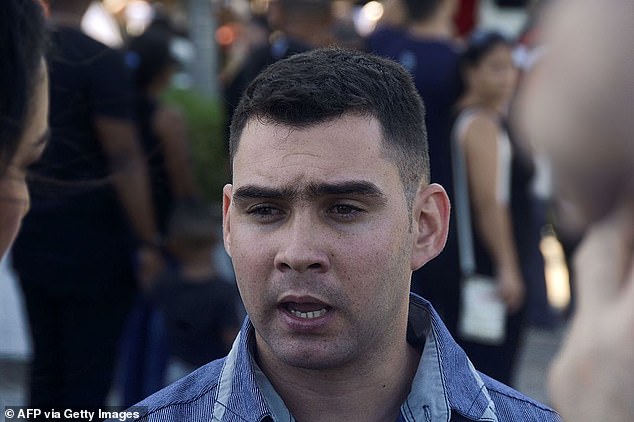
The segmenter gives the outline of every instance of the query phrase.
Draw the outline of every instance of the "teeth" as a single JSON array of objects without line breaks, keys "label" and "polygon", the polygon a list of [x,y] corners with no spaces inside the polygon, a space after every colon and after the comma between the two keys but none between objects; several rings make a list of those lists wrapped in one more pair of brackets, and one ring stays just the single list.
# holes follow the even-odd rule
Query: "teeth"
[{"label": "teeth", "polygon": [[326,309],[321,308],[323,309],[321,309],[317,311],[301,312],[296,310],[290,309],[289,310],[289,311],[293,316],[304,319],[312,319],[317,318],[322,316],[327,312]]}]

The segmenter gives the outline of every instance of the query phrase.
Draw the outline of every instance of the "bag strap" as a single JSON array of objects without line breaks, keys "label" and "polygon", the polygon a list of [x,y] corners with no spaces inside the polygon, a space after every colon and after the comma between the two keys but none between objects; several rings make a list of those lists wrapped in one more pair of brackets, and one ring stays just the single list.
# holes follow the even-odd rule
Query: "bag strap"
[{"label": "bag strap", "polygon": [[459,261],[461,272],[464,277],[468,277],[476,274],[476,266],[474,253],[472,223],[471,218],[467,168],[464,153],[460,143],[467,125],[475,113],[473,110],[465,109],[457,117],[452,131],[451,142],[451,150],[455,207],[456,223],[458,242]]}]

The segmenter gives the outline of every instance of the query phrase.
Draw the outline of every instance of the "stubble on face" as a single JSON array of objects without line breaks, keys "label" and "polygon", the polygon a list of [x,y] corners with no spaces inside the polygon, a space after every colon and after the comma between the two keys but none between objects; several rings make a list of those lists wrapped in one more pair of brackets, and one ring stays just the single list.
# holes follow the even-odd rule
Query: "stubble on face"
[{"label": "stubble on face", "polygon": [[[266,360],[288,366],[312,369],[332,369],[358,363],[362,356],[384,356],[398,339],[404,343],[409,289],[410,218],[397,167],[383,157],[380,126],[374,119],[349,116],[299,131],[251,122],[245,129],[234,162],[234,186],[225,192],[226,198],[234,201],[228,209],[230,227],[225,232],[226,244],[234,261],[238,282],[246,307],[255,327],[259,354]],[[322,317],[304,320],[293,317],[302,309],[312,317],[323,309],[327,310]],[[245,186],[252,190],[246,198],[235,193],[244,193]]]}]

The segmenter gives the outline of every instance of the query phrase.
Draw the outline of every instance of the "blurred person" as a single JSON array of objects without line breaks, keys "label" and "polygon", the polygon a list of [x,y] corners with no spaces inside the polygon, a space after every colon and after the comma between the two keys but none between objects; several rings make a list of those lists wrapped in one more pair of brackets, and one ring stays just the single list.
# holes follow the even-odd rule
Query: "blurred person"
[{"label": "blurred person", "polygon": [[423,104],[406,70],[394,62],[362,52],[328,48],[298,54],[272,64],[249,85],[235,113],[231,128],[232,183],[223,187],[223,242],[233,262],[240,291],[248,316],[227,357],[208,364],[140,403],[148,409],[142,420],[341,421],[449,420],[472,421],[560,420],[557,413],[476,371],[428,302],[410,291],[411,272],[437,256],[446,241],[450,203],[441,185],[430,183]]},{"label": "blurred person", "polygon": [[13,248],[13,263],[23,292],[33,343],[33,352],[29,380],[29,405],[36,408],[69,407],[86,408],[103,406],[110,388],[117,345],[135,288],[136,280],[134,261],[136,251],[142,271],[148,274],[158,269],[162,262],[158,249],[159,236],[153,214],[146,166],[137,137],[130,97],[130,81],[120,54],[81,33],[80,19],[91,2],[87,0],[52,0],[50,4],[51,44],[48,60],[50,79],[50,116],[51,138],[41,160],[32,168],[39,181],[30,184],[32,205]]},{"label": "blurred person", "polygon": [[452,109],[460,94],[461,86],[460,74],[458,68],[460,49],[453,41],[452,19],[456,9],[456,0],[403,0],[407,18],[402,28],[386,36],[376,39],[370,36],[366,43],[370,52],[396,60],[410,72],[426,106],[425,122],[427,126],[429,140],[430,156],[435,165],[432,169],[432,180],[449,185],[451,180],[450,173],[449,135],[451,126]]},{"label": "blurred person", "polygon": [[634,420],[634,263],[634,143],[632,139],[634,120],[630,115],[634,105],[634,51],[631,47],[634,36],[634,4],[630,2],[585,0],[575,1],[561,0],[547,13],[544,30],[545,54],[525,80],[520,93],[521,125],[531,140],[551,158],[557,198],[568,203],[566,220],[578,222],[578,231],[586,233],[575,259],[578,301],[568,334],[550,372],[549,384],[552,400],[566,420],[585,422],[600,420],[623,422]]},{"label": "blurred person", "polygon": [[168,30],[150,28],[142,34],[129,40],[126,49],[126,60],[131,70],[137,91],[134,97],[136,108],[136,114],[140,127],[140,138],[149,167],[153,201],[159,231],[164,235],[167,225],[168,218],[173,202],[195,198],[198,194],[191,168],[189,146],[187,136],[187,124],[181,112],[161,99],[170,86],[172,78],[178,69],[179,62],[170,49],[172,36]]},{"label": "blurred person", "polygon": [[380,52],[375,52],[377,46],[387,49],[390,45],[391,41],[400,39],[406,27],[408,20],[407,14],[408,12],[405,4],[405,0],[387,0],[382,2],[384,12],[380,19],[377,23],[375,28],[366,37],[364,41],[364,49],[375,54],[380,54]]},{"label": "blurred person", "polygon": [[48,140],[48,78],[44,57],[47,38],[42,7],[37,1],[7,0],[0,9],[0,56],[0,259],[11,246],[20,228],[21,221],[30,208],[30,199],[27,184],[28,169],[41,155]]},{"label": "blurred person", "polygon": [[250,53],[263,46],[268,44],[271,33],[266,15],[253,15],[246,18],[235,16],[228,12],[223,17],[225,22],[224,27],[229,28],[235,32],[236,36],[235,40],[226,49],[224,64],[219,74],[219,80],[223,86],[227,86],[235,78],[237,74],[242,68]]},{"label": "blurred person", "polygon": [[213,263],[212,254],[217,242],[217,226],[209,206],[199,201],[181,201],[174,207],[169,220],[166,239],[167,248],[178,264],[172,269],[168,269],[147,285],[147,293],[152,301],[164,312],[171,360],[167,376],[169,381],[174,381],[191,372],[202,365],[226,355],[230,348],[239,329],[239,298],[235,283],[221,279]]},{"label": "blurred person", "polygon": [[[459,70],[460,49],[453,40],[453,18],[457,5],[457,0],[403,0],[407,18],[402,28],[379,36],[369,36],[368,47],[371,52],[396,60],[413,75],[414,82],[424,102],[426,110],[425,122],[428,133],[429,154],[431,163],[431,180],[444,186],[450,198],[453,199],[453,181],[451,169],[451,148],[450,135],[453,118],[453,108],[461,92],[461,80]],[[455,228],[451,221],[449,236],[444,251],[434,260],[414,273],[412,283],[413,290],[432,302],[451,332],[455,334],[458,317],[459,287],[460,273],[455,261],[456,249]]]},{"label": "blurred person", "polygon": [[272,33],[265,45],[259,45],[251,51],[241,69],[230,83],[227,89],[227,100],[232,108],[236,106],[242,92],[246,87],[264,68],[278,60],[300,52],[314,48],[328,45],[334,41],[334,37],[331,31],[334,20],[331,2],[326,0],[274,0],[269,5],[267,16],[268,25]]},{"label": "blurred person", "polygon": [[476,273],[496,278],[497,292],[507,307],[507,314],[503,341],[498,345],[462,339],[461,344],[476,366],[485,373],[506,383],[511,382],[523,329],[525,288],[519,242],[523,228],[522,212],[530,207],[528,191],[532,173],[532,165],[523,156],[509,130],[506,117],[508,105],[515,88],[517,73],[512,56],[512,43],[498,32],[484,31],[473,34],[462,56],[461,67],[466,91],[457,103],[458,114],[454,126],[455,145],[464,157],[469,197]]},{"label": "blurred person", "polygon": [[[277,32],[273,38],[271,55],[275,59],[286,57],[293,52],[304,51],[308,49],[328,45],[334,41],[332,26],[334,17],[331,2],[323,0],[275,0],[270,3],[267,18],[272,31]],[[256,72],[254,77],[260,72]]]},{"label": "blurred person", "polygon": [[[229,123],[244,89],[264,68],[277,61],[295,54],[331,44],[335,41],[332,29],[334,18],[330,0],[275,0],[270,3],[267,17],[272,34],[265,45],[261,45],[250,52],[247,59],[235,76],[224,89],[226,111]],[[227,136],[229,128],[227,124]]]},{"label": "blurred person", "polygon": [[332,6],[333,22],[331,27],[333,36],[335,40],[331,45],[336,45],[342,48],[361,50],[365,49],[365,41],[356,26],[355,19],[358,15],[360,6],[344,1],[333,1]]},{"label": "blurred person", "polygon": [[[179,63],[169,47],[174,36],[169,21],[162,17],[152,22],[145,32],[128,40],[126,47],[125,60],[131,71],[135,89],[134,102],[141,143],[148,164],[153,206],[160,235],[165,237],[168,218],[175,203],[198,196],[191,165],[186,122],[181,112],[166,103],[161,98],[170,86],[172,77],[178,69]],[[123,385],[121,389],[124,405],[131,405],[164,386],[164,374],[168,358],[166,334],[162,318],[149,300],[142,294],[138,294],[126,326],[121,352]]]}]

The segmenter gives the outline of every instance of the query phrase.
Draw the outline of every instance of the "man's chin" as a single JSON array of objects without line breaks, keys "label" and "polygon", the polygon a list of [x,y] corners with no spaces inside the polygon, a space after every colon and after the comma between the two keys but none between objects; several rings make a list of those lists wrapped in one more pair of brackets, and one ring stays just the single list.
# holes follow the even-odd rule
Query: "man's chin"
[{"label": "man's chin", "polygon": [[[323,342],[317,344],[298,342],[292,345],[283,339],[265,352],[266,356],[262,356],[262,351],[259,352],[260,359],[273,359],[285,366],[302,370],[326,371],[343,367],[350,359],[347,354],[336,350],[325,349]],[[282,342],[287,342],[282,347]]]}]

